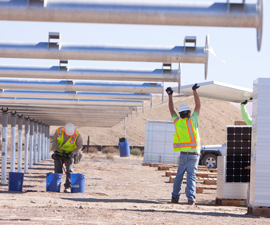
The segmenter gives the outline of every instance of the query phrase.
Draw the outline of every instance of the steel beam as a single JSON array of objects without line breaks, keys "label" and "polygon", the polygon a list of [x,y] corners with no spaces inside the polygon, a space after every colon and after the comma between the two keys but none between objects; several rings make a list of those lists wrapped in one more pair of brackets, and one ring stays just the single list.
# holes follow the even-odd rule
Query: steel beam
[{"label": "steel beam", "polygon": [[0,98],[0,103],[16,104],[20,105],[25,104],[31,104],[48,105],[53,106],[51,105],[57,106],[62,105],[83,106],[92,106],[90,105],[99,106],[97,105],[103,106],[107,106],[108,108],[116,106],[126,106],[133,107],[131,106],[143,107],[143,102],[141,101],[115,101],[95,100],[81,100],[75,101],[77,100],[57,99],[25,99],[27,98],[21,99],[17,98],[17,99],[4,98]]},{"label": "steel beam", "polygon": [[150,94],[144,94],[136,93],[132,94],[120,93],[109,93],[87,92],[75,92],[75,93],[68,91],[33,91],[11,90],[0,90],[0,97],[8,98],[39,98],[60,99],[74,99],[79,100],[77,99],[94,100],[129,100],[140,101],[147,100],[151,101],[152,97]]},{"label": "steel beam", "polygon": [[37,162],[37,139],[38,133],[37,135],[38,128],[37,130],[38,124],[37,120],[34,120],[34,150],[33,148],[34,154],[34,163],[36,166]]},{"label": "steel beam", "polygon": [[[156,47],[142,46],[144,47],[124,46],[106,46],[76,45],[63,43],[59,43],[50,47],[52,45],[48,42],[30,43],[0,43],[0,58],[24,58],[47,59],[57,59],[64,60],[62,59],[75,60],[89,60],[112,61],[124,61],[147,62],[177,63],[194,63],[205,64],[205,78],[207,78],[209,39],[207,35],[206,39],[206,43],[204,47],[196,47],[196,37],[186,37],[184,41],[184,46]],[[186,43],[193,43],[194,47],[186,46]]]},{"label": "steel beam", "polygon": [[224,3],[202,2],[178,1],[140,1],[142,2],[128,0],[116,1],[98,1],[90,0],[86,1],[78,0],[74,1],[62,0],[61,1],[53,0],[39,1],[39,5],[34,0],[6,1],[0,3],[0,20],[31,21],[64,22],[95,23],[133,24],[164,25],[187,26],[200,26],[223,27],[245,27],[257,29],[257,47],[260,51],[262,37],[263,11],[263,0],[257,0],[257,4],[246,4],[244,0],[240,3],[232,3],[228,0]]},{"label": "steel beam", "polygon": [[163,85],[159,83],[146,83],[140,84],[130,83],[124,82],[126,83],[115,83],[109,82],[103,83],[99,83],[88,81],[78,81],[56,80],[42,80],[20,79],[10,79],[4,78],[6,79],[0,79],[0,85],[2,89],[23,90],[28,90],[26,91],[33,90],[38,91],[42,90],[49,91],[62,91],[75,92],[79,91],[86,92],[111,92],[124,93],[122,92],[129,93],[150,93],[161,94],[163,90]]},{"label": "steel beam", "polygon": [[30,135],[29,144],[30,142],[29,147],[29,168],[33,168],[33,160],[34,144],[34,119],[30,119]]},{"label": "steel beam", "polygon": [[48,79],[57,79],[80,80],[102,80],[109,81],[107,80],[118,81],[133,81],[156,82],[178,82],[179,76],[179,70],[171,70],[170,73],[165,73],[163,69],[159,69],[151,70],[147,69],[135,70],[107,69],[99,68],[94,69],[80,68],[75,68],[69,67],[65,69],[67,70],[62,70],[60,66],[44,67],[34,67],[12,66],[0,66],[0,77],[19,78],[25,78]]},{"label": "steel beam", "polygon": [[18,114],[18,172],[22,172],[22,138],[23,140],[22,135],[23,135],[22,132],[23,118],[23,114]]},{"label": "steel beam", "polygon": [[41,153],[42,153],[41,151],[41,147],[42,147],[41,143],[42,139],[41,141],[42,135],[42,122],[38,121],[38,162],[41,162],[41,156],[42,158]]},{"label": "steel beam", "polygon": [[2,130],[3,128],[2,137],[2,146],[1,163],[1,184],[7,184],[7,175],[6,177],[7,169],[7,134],[8,116],[8,108],[2,108]]},{"label": "steel beam", "polygon": [[25,118],[25,139],[24,148],[25,146],[24,151],[24,173],[28,173],[28,163],[29,159],[28,161],[29,145],[29,118],[28,116],[23,118]]},{"label": "steel beam", "polygon": [[11,151],[10,168],[10,172],[15,172],[16,155],[16,111],[11,111]]}]

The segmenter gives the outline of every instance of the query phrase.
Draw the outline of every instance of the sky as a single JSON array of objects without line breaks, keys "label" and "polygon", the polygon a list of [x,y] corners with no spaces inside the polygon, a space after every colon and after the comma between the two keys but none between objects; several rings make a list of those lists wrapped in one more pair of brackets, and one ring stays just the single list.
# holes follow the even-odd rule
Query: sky
[{"label": "sky", "polygon": [[[270,49],[270,1],[266,0],[264,3],[263,35],[261,51],[257,53],[256,28],[250,28],[195,27],[177,26],[135,25],[99,24],[67,23],[27,22],[0,21],[1,34],[0,37],[0,42],[47,42],[49,32],[60,32],[61,36],[61,42],[65,43],[99,45],[124,45],[147,46],[183,46],[183,41],[186,36],[197,36],[197,46],[201,47],[205,46],[205,38],[208,33],[210,37],[210,45],[220,59],[218,59],[211,54],[209,55],[208,76],[208,82],[213,80],[246,88],[253,89],[253,81],[260,77],[269,77],[270,63],[269,51]],[[69,66],[73,66],[87,68],[92,68],[153,69],[161,68],[163,63],[129,62],[82,61],[69,61]],[[182,64],[182,84],[185,85],[204,81],[204,65],[200,64]],[[7,59],[0,58],[0,65],[53,66],[58,66],[59,60]],[[226,2],[226,0],[218,0],[214,1],[204,0],[191,0],[195,2]],[[246,0],[246,3],[256,3],[258,0]],[[242,2],[242,0],[230,0],[230,2]],[[174,64],[172,68],[177,68],[178,64]],[[221,62],[220,58],[226,62]]]}]

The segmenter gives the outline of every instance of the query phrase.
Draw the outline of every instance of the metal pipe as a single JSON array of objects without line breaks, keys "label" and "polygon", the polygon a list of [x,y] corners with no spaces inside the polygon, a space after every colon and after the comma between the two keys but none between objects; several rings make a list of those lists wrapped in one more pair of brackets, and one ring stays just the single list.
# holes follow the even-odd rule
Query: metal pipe
[{"label": "metal pipe", "polygon": [[12,98],[40,98],[61,99],[74,99],[79,100],[77,99],[98,100],[147,100],[151,100],[151,94],[144,94],[136,93],[132,94],[122,93],[109,93],[87,92],[80,92],[58,91],[33,91],[11,90],[2,90],[4,91],[0,91],[0,97],[7,98],[7,97]]},{"label": "metal pipe", "polygon": [[[1,105],[5,105],[9,106],[11,110],[17,110],[21,113],[25,112],[26,114],[30,112],[43,112],[48,110],[52,112],[56,112],[60,113],[64,108],[66,112],[90,112],[95,113],[100,112],[101,115],[105,112],[102,110],[106,110],[109,108],[106,106],[72,106],[74,107],[66,105],[54,106],[45,106],[41,105],[27,104],[27,109],[25,105],[18,105],[5,103]],[[120,114],[124,113],[129,114],[133,111],[137,111],[136,110],[137,107],[118,107],[114,106],[116,107],[110,107],[110,113],[115,114]]]},{"label": "metal pipe", "polygon": [[41,139],[42,125],[40,121],[38,121],[38,128],[39,126],[38,133],[38,162],[41,162],[41,142],[42,140]]},{"label": "metal pipe", "polygon": [[21,136],[23,136],[22,132],[23,120],[23,114],[18,114],[18,172],[22,172],[22,141],[23,137]]},{"label": "metal pipe", "polygon": [[47,141],[47,159],[51,158],[50,157],[50,139],[49,128],[50,130],[49,125],[45,126],[47,127],[47,133],[46,131]]},{"label": "metal pipe", "polygon": [[5,79],[0,79],[0,84],[2,89],[23,90],[28,90],[26,91],[33,90],[38,91],[42,90],[51,91],[70,91],[74,92],[79,91],[86,92],[90,95],[89,91],[94,92],[114,92],[121,93],[125,92],[130,93],[153,93],[162,94],[162,85],[158,83],[144,83],[140,84],[132,83],[117,83],[109,82],[99,83],[88,81],[78,81],[56,80],[41,80],[19,79]]},{"label": "metal pipe", "polygon": [[23,105],[31,104],[48,105],[52,106],[53,105],[57,106],[62,105],[82,106],[86,105],[90,105],[99,106],[97,105],[110,107],[111,106],[133,106],[142,107],[143,103],[143,101],[117,101],[109,100],[111,101],[99,100],[78,100],[56,99],[25,99],[27,98],[22,99],[16,98],[18,99],[14,99],[4,98],[6,99],[0,98],[0,103],[16,104],[20,105],[25,104]]},{"label": "metal pipe", "polygon": [[102,80],[109,81],[107,80],[116,81],[133,81],[156,82],[178,82],[178,77],[179,75],[178,70],[171,70],[170,74],[163,73],[163,69],[158,69],[152,70],[148,69],[133,70],[111,69],[106,69],[98,68],[94,69],[80,68],[72,68],[70,67],[66,70],[61,70],[61,67],[57,66],[47,67],[34,67],[12,66],[0,66],[0,77],[19,78],[25,78],[48,79],[57,79],[80,80]]},{"label": "metal pipe", "polygon": [[7,134],[8,116],[8,108],[2,108],[2,130],[3,128],[2,137],[2,151],[1,164],[2,168],[1,179],[1,184],[7,184],[7,179],[6,175],[7,171]]},{"label": "metal pipe", "polygon": [[29,141],[29,117],[24,117],[25,119],[25,139],[24,148],[25,146],[24,151],[25,151],[24,158],[24,173],[28,173],[28,165],[29,161],[28,163],[29,159],[28,161]]},{"label": "metal pipe", "polygon": [[15,172],[16,155],[16,111],[11,111],[11,151],[10,168],[10,172]]},{"label": "metal pipe", "polygon": [[227,0],[227,3],[200,2],[180,1],[140,1],[142,2],[126,0],[111,2],[113,1],[96,1],[92,0],[86,1],[79,0],[73,1],[63,0],[59,1],[55,0],[47,0],[37,5],[28,4],[27,1],[5,1],[0,4],[0,20],[33,21],[62,22],[97,23],[132,24],[163,25],[186,26],[200,26],[223,27],[248,27],[257,29],[257,47],[260,51],[262,35],[263,13],[263,0],[257,0],[257,4],[246,4],[244,0],[242,4],[236,3],[231,3]]},{"label": "metal pipe", "polygon": [[42,122],[41,124],[41,129],[40,134],[41,140],[40,138],[41,142],[41,161],[45,160],[44,159],[44,144],[43,146],[44,142],[43,135],[43,131],[44,127]]},{"label": "metal pipe", "polygon": [[37,162],[37,130],[38,124],[37,120],[34,120],[34,163],[36,166]]},{"label": "metal pipe", "polygon": [[[51,46],[49,42],[30,43],[0,43],[0,58],[24,58],[47,59],[57,59],[64,60],[62,59],[75,60],[89,60],[112,61],[124,61],[147,62],[177,63],[195,63],[204,64],[207,68],[208,58],[209,39],[207,35],[206,40],[206,45],[203,47],[196,47],[196,37],[191,37],[192,41],[188,41],[190,37],[185,37],[185,43],[190,42],[194,43],[194,47],[185,46],[155,47],[143,46],[145,47],[123,46],[106,46],[76,45],[63,43],[56,45],[58,47],[49,47]],[[207,77],[207,71],[206,69],[205,77]]]},{"label": "metal pipe", "polygon": [[29,157],[29,168],[33,168],[33,151],[34,147],[33,143],[34,145],[33,141],[34,137],[33,138],[34,132],[34,119],[30,119],[30,139],[29,143],[30,141],[30,145],[29,152],[30,152]]},{"label": "metal pipe", "polygon": [[45,154],[46,156],[46,147],[45,132],[45,125],[43,122],[42,127],[42,160],[45,160],[46,159]]}]

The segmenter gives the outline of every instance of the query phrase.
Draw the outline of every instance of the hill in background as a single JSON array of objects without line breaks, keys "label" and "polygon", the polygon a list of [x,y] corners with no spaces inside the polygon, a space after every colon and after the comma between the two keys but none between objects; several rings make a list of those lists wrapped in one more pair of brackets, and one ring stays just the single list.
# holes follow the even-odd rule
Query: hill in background
[{"label": "hill in background", "polygon": [[[222,144],[226,142],[226,125],[234,125],[234,121],[243,121],[240,110],[228,102],[205,98],[201,98],[201,110],[199,118],[199,129],[202,145]],[[144,113],[138,111],[138,117],[134,112],[132,118],[127,119],[126,128],[126,137],[128,140],[130,145],[140,146],[144,146],[146,120],[155,120],[172,121],[168,107],[168,99],[166,95],[163,104],[162,101],[161,96],[153,96],[153,107],[151,110],[148,105]],[[102,128],[80,127],[75,126],[82,135],[85,144],[87,144],[88,134],[90,137],[90,145],[118,145],[119,138],[124,137],[124,124],[122,123],[110,128]],[[186,104],[190,106],[193,112],[195,105],[193,96],[182,96],[178,97],[174,97],[174,106],[176,111],[180,104]],[[53,135],[57,127],[51,127],[51,135]]]}]

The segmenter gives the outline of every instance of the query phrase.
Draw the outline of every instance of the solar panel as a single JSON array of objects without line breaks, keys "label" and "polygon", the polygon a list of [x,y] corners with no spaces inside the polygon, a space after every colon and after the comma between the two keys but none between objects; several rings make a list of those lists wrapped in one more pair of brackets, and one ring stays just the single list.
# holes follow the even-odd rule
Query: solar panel
[{"label": "solar panel", "polygon": [[251,154],[251,140],[252,126],[227,126],[227,143],[226,166],[226,182],[232,183],[241,182],[250,182],[250,169],[246,169],[246,167],[250,166]]},{"label": "solar panel", "polygon": [[[248,100],[252,97],[253,97],[253,93],[252,89],[244,88],[219,82],[215,81],[210,81],[206,82],[199,83],[197,84],[201,87],[197,90],[199,97],[204,97],[221,100],[232,102],[236,102],[239,103]],[[181,86],[180,93],[186,95],[193,95],[192,88],[193,84],[191,85],[187,85]],[[174,91],[178,91],[178,90],[177,86],[173,88]]]}]

